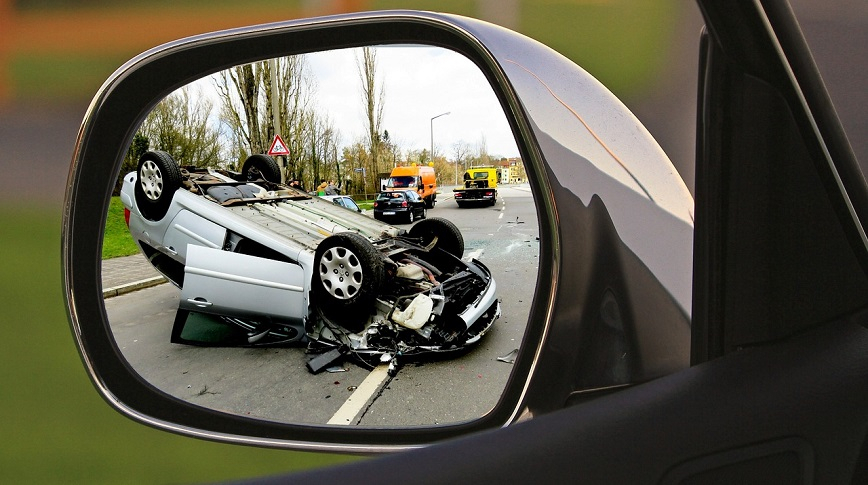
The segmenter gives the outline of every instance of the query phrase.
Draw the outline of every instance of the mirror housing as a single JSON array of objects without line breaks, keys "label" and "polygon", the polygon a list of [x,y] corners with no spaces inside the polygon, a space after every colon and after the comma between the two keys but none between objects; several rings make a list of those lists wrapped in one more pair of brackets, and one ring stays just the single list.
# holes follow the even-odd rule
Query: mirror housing
[{"label": "mirror housing", "polygon": [[[356,452],[400,450],[513,423],[525,413],[540,414],[677,371],[689,365],[693,224],[693,200],[671,163],[644,127],[610,92],[585,71],[543,45],[506,29],[468,18],[430,13],[399,11],[346,15],[264,25],[195,36],[149,50],[126,63],[101,87],[85,116],[74,153],[64,208],[63,237],[63,275],[72,330],[87,369],[97,389],[112,406],[133,419],[158,428],[203,438],[265,446]],[[407,43],[437,45],[463,54],[480,68],[500,101],[515,136],[533,194],[540,228],[540,254],[537,283],[526,333],[504,393],[496,406],[482,418],[463,423],[398,430],[288,424],[258,420],[203,408],[169,396],[142,379],[121,356],[111,334],[100,289],[100,254],[106,210],[126,149],[141,121],[162,98],[181,86],[228,67],[274,57],[348,47]]]}]

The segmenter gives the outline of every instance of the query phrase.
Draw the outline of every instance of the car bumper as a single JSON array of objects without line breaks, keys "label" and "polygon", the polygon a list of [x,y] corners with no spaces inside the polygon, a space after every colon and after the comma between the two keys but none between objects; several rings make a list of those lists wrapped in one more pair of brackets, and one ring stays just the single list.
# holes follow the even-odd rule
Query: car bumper
[{"label": "car bumper", "polygon": [[[458,315],[465,324],[468,329],[477,324],[480,319],[486,318],[491,321],[485,326],[489,326],[500,314],[500,306],[496,296],[497,292],[496,284],[489,271],[482,263],[474,259],[470,264],[474,264],[488,276],[488,283],[485,289],[474,302]],[[492,310],[497,314],[490,314]]]}]

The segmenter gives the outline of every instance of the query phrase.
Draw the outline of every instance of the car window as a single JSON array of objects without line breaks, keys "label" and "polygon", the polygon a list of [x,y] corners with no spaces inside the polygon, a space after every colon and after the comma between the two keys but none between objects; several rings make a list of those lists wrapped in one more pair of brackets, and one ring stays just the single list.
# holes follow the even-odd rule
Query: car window
[{"label": "car window", "polygon": [[412,176],[397,176],[392,178],[392,186],[397,188],[404,187],[416,187],[416,178]]},{"label": "car window", "polygon": [[344,197],[346,198],[342,198],[344,206],[349,209],[359,211],[360,209],[353,199],[352,199],[348,197]]}]

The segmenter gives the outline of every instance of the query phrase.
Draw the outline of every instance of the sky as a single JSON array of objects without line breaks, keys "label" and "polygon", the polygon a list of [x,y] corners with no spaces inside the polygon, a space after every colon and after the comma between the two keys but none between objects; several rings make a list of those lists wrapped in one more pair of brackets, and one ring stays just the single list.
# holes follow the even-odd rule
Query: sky
[{"label": "sky", "polygon": [[[492,89],[477,66],[461,55],[443,48],[426,46],[382,46],[377,48],[377,78],[385,91],[382,127],[402,150],[431,148],[432,126],[436,154],[452,158],[455,144],[462,141],[474,149],[483,141],[490,155],[509,157],[518,156],[518,150],[503,111]],[[345,143],[350,143],[366,133],[367,123],[361,96],[361,81],[357,61],[361,49],[343,49],[308,55],[308,62],[317,80],[317,103],[329,115],[343,135]]]},{"label": "sky", "polygon": [[[384,88],[382,129],[388,131],[392,142],[396,144],[404,156],[411,150],[431,149],[432,131],[436,155],[453,159],[456,145],[463,142],[474,155],[483,143],[489,155],[504,157],[519,157],[518,149],[504,113],[491,87],[477,66],[460,54],[439,47],[402,45],[377,47],[377,83]],[[342,49],[305,55],[309,71],[315,81],[314,102],[319,112],[327,114],[341,136],[341,147],[365,138],[367,121],[361,93],[362,83],[357,61],[362,49]],[[199,92],[210,97],[219,105],[212,82],[206,78],[195,83]]]}]

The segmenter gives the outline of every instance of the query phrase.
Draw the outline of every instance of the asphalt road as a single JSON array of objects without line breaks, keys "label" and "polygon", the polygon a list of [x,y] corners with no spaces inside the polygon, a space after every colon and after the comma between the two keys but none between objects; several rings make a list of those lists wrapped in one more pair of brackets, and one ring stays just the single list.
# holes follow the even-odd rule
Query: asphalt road
[{"label": "asphalt road", "polygon": [[[453,359],[404,365],[393,379],[348,361],[316,376],[308,372],[305,364],[308,358],[303,347],[255,348],[200,347],[169,343],[180,292],[174,286],[166,284],[105,300],[106,308],[115,338],[124,355],[138,373],[161,390],[186,401],[235,414],[285,422],[325,424],[329,422],[367,426],[429,425],[464,421],[482,416],[496,404],[512,368],[510,363],[497,360],[519,347],[527,321],[538,264],[538,230],[532,197],[528,186],[501,187],[498,203],[493,207],[459,209],[453,200],[443,197],[427,215],[448,218],[458,225],[465,239],[465,258],[475,258],[484,262],[492,272],[502,304],[502,315],[474,350]],[[341,407],[351,398],[357,405],[348,412]]]}]

